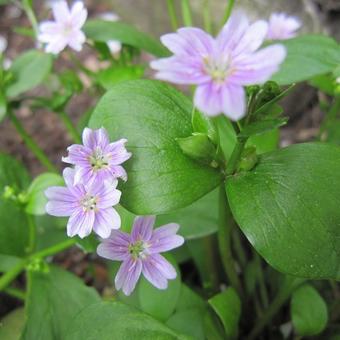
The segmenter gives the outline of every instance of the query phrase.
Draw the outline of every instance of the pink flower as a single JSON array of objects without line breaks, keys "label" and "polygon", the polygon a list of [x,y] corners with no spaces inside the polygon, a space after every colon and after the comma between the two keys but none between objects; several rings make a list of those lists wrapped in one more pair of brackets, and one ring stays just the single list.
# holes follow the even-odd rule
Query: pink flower
[{"label": "pink flower", "polygon": [[174,267],[162,256],[159,253],[171,250],[180,246],[184,243],[184,238],[176,234],[179,228],[179,225],[172,223],[163,226],[153,230],[155,219],[154,215],[146,217],[137,217],[134,222],[131,235],[118,230],[113,230],[110,237],[102,241],[97,249],[97,253],[101,256],[108,259],[116,261],[123,261],[117,274],[115,280],[115,285],[117,290],[123,289],[124,294],[129,295],[134,289],[141,274],[153,285],[159,289],[166,289],[168,280],[175,279],[177,275]]},{"label": "pink flower", "polygon": [[111,179],[121,178],[126,181],[127,179],[127,174],[121,164],[131,157],[131,153],[127,151],[125,147],[126,139],[121,139],[112,143],[111,144],[106,130],[103,128],[96,130],[85,128],[82,136],[84,145],[74,144],[68,147],[68,156],[62,158],[63,161],[70,164],[75,165],[75,183],[83,182],[84,183],[89,183],[96,180],[98,181],[113,180]]},{"label": "pink flower", "polygon": [[288,15],[284,13],[273,13],[270,17],[269,21],[269,25],[267,37],[268,40],[283,40],[292,38],[296,36],[296,32],[301,26],[301,21],[296,18]]},{"label": "pink flower", "polygon": [[[120,41],[116,40],[109,40],[108,42],[107,40],[107,45],[110,51],[113,55],[115,55],[119,54],[122,48],[122,44]],[[116,13],[112,12],[107,12],[100,15],[100,18],[106,21],[108,21],[115,22],[120,20],[119,16]]]},{"label": "pink flower", "polygon": [[157,70],[156,78],[179,84],[197,85],[194,102],[198,109],[210,116],[215,116],[221,113],[236,121],[245,115],[246,107],[246,97],[244,86],[256,84],[261,84],[270,79],[273,74],[278,71],[279,67],[286,55],[285,48],[281,45],[273,45],[259,50],[267,34],[268,24],[264,21],[258,21],[250,25],[247,19],[243,14],[237,13],[231,17],[215,39],[201,29],[189,27],[180,29],[175,33],[167,34],[161,37],[161,41],[174,55],[168,58],[161,59],[151,62],[151,67]]},{"label": "pink flower", "polygon": [[119,203],[121,192],[116,189],[117,184],[117,180],[110,183],[106,182],[94,182],[89,185],[74,183],[74,174],[75,170],[70,168],[65,168],[63,174],[67,187],[51,187],[46,190],[45,194],[49,201],[46,206],[46,212],[51,215],[56,216],[70,216],[67,226],[67,235],[71,237],[77,235],[81,238],[88,236],[93,229],[101,238],[106,238],[110,236],[111,230],[120,228],[121,220],[119,215],[113,207]]},{"label": "pink flower", "polygon": [[87,17],[87,11],[84,7],[83,3],[80,1],[75,2],[70,10],[66,1],[62,0],[60,1],[54,1],[52,4],[52,10],[55,21],[50,21],[42,22],[39,26],[39,30],[38,41],[42,43],[46,44],[45,50],[49,53],[58,54],[67,46],[68,46],[77,51],[81,50],[86,38],[81,29],[85,22]]}]

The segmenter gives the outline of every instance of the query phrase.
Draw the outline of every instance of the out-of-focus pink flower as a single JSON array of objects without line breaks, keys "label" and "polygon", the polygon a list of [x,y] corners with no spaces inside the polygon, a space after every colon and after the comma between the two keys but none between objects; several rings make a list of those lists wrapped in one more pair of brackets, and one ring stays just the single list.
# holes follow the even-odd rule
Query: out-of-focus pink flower
[{"label": "out-of-focus pink flower", "polygon": [[196,107],[211,117],[223,113],[234,121],[244,117],[246,110],[246,97],[244,86],[256,84],[261,84],[270,79],[273,74],[278,71],[279,67],[286,55],[286,49],[281,45],[274,45],[258,50],[267,36],[268,24],[264,21],[258,21],[250,25],[245,15],[236,12],[228,21],[215,39],[201,29],[190,27],[180,29],[175,33],[167,34],[161,37],[161,41],[174,55],[170,57],[157,60],[151,62],[151,67],[157,70],[156,78],[179,84],[197,85],[194,100]]},{"label": "out-of-focus pink flower", "polygon": [[284,40],[292,38],[296,36],[297,30],[301,27],[301,23],[299,19],[295,17],[286,15],[285,13],[273,13],[270,17],[267,38],[269,40]]},{"label": "out-of-focus pink flower", "polygon": [[168,280],[175,279],[177,275],[175,269],[160,253],[165,252],[178,247],[184,243],[184,237],[177,235],[179,225],[172,223],[163,226],[153,230],[155,219],[154,215],[153,216],[137,217],[134,222],[131,235],[119,230],[113,230],[110,237],[102,241],[97,249],[97,253],[101,256],[111,260],[123,262],[115,278],[115,285],[117,290],[122,289],[125,295],[130,295],[136,285],[141,274],[153,285],[159,289],[166,289],[168,284]]},{"label": "out-of-focus pink flower", "polygon": [[[120,41],[116,40],[109,40],[108,42],[107,40],[107,45],[110,51],[113,55],[119,54],[122,48],[122,44]],[[100,18],[106,21],[109,21],[114,22],[119,21],[120,18],[119,17],[116,13],[112,12],[108,12],[100,15]]]},{"label": "out-of-focus pink flower", "polygon": [[38,41],[47,45],[45,47],[46,52],[56,54],[60,53],[67,45],[76,51],[80,51],[86,39],[85,35],[81,29],[85,22],[87,17],[87,11],[84,7],[83,3],[80,1],[75,2],[70,10],[67,3],[67,2],[63,0],[59,1],[53,1],[52,6],[53,15],[55,21],[47,21],[40,23],[39,30]]}]

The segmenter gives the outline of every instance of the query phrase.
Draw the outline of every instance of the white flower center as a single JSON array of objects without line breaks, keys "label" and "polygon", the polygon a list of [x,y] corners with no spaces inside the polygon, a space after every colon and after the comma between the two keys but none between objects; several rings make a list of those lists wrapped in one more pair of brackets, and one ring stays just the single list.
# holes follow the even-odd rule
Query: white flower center
[{"label": "white flower center", "polygon": [[148,244],[141,240],[138,241],[134,243],[130,243],[128,247],[128,250],[131,256],[135,259],[142,259],[142,260],[146,258],[148,254],[147,252]]},{"label": "white flower center", "polygon": [[63,25],[63,29],[62,31],[64,36],[67,37],[71,34],[73,30],[73,26],[71,22],[68,22]]},{"label": "white flower center", "polygon": [[204,66],[204,70],[210,77],[211,75],[212,80],[217,83],[222,83],[226,80],[228,76],[230,76],[233,71],[233,69],[231,66],[231,60],[229,56],[221,56],[217,58],[215,57],[205,57],[203,60]]},{"label": "white flower center", "polygon": [[103,153],[102,149],[98,148],[95,149],[95,150],[89,158],[89,161],[93,170],[96,171],[104,168],[108,166],[109,164],[109,157]]},{"label": "white flower center", "polygon": [[81,199],[80,203],[84,210],[85,211],[96,210],[97,201],[97,197],[93,196],[89,194],[87,194]]}]

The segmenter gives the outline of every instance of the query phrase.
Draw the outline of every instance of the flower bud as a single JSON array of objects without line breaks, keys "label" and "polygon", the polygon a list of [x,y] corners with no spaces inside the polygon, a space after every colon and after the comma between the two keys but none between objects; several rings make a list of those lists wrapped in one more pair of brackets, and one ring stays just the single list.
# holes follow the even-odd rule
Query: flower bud
[{"label": "flower bud", "polygon": [[249,171],[254,168],[258,161],[258,158],[256,152],[256,147],[252,146],[244,149],[244,150],[239,161],[238,170],[241,171]]}]

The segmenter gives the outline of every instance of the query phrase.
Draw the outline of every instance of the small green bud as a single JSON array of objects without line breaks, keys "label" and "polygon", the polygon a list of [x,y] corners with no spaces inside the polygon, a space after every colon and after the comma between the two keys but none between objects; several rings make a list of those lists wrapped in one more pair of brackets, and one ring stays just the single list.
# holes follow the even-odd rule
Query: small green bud
[{"label": "small green bud", "polygon": [[11,200],[16,199],[16,196],[14,188],[13,188],[9,186],[5,186],[4,189],[2,196],[5,200]]},{"label": "small green bud", "polygon": [[193,133],[192,136],[187,137],[183,138],[178,138],[176,139],[183,153],[193,159],[205,164],[210,164],[214,161],[216,153],[216,148],[208,136],[202,133]]},{"label": "small green bud", "polygon": [[256,95],[260,90],[262,88],[258,85],[251,85],[246,88],[246,92],[248,97]]},{"label": "small green bud", "polygon": [[244,149],[244,150],[239,161],[238,170],[241,171],[249,171],[254,168],[258,161],[258,157],[256,153],[256,147],[252,146]]},{"label": "small green bud", "polygon": [[280,87],[276,82],[272,81],[267,81],[263,86],[261,96],[261,101],[264,103],[269,101],[273,99],[278,96],[281,92],[281,88]]},{"label": "small green bud", "polygon": [[47,273],[49,272],[49,268],[48,265],[43,259],[39,258],[33,258],[31,262],[27,265],[27,269],[28,271],[37,272]]}]

